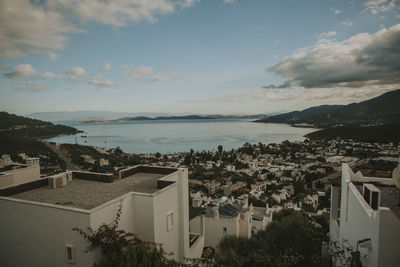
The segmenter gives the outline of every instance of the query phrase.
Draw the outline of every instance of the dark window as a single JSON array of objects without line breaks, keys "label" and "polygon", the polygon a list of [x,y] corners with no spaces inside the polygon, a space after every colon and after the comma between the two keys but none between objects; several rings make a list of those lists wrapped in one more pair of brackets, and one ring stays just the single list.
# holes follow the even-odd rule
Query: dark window
[{"label": "dark window", "polygon": [[372,192],[372,196],[371,207],[372,209],[377,210],[378,206],[378,192]]},{"label": "dark window", "polygon": [[370,190],[366,187],[364,187],[364,198],[369,205],[370,202]]}]

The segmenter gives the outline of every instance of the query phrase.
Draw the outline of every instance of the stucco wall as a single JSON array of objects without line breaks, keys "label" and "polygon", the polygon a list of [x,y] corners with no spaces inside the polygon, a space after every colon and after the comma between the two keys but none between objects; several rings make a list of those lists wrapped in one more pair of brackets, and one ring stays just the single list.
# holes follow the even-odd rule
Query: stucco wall
[{"label": "stucco wall", "polygon": [[379,249],[378,253],[379,255],[378,262],[378,266],[396,267],[400,265],[400,255],[399,251],[400,239],[400,220],[387,208],[380,208],[378,213],[379,227]]},{"label": "stucco wall", "polygon": [[[205,217],[205,242],[204,247],[211,247],[216,248],[221,239],[226,235],[230,235],[239,236],[239,228],[238,217]],[[225,235],[222,227],[226,227],[227,231]]]},{"label": "stucco wall", "polygon": [[21,201],[12,201],[2,198],[0,201],[0,208],[2,215],[0,222],[1,235],[0,242],[0,266],[16,267],[31,266],[53,267],[54,266],[71,266],[66,260],[66,243],[74,245],[75,261],[75,266],[92,266],[94,259],[94,254],[90,253],[78,253],[86,250],[87,244],[83,238],[76,232],[71,230],[75,227],[86,229],[89,225],[89,214],[71,210],[60,209],[55,207],[31,204]]},{"label": "stucco wall", "polygon": [[[154,197],[154,237],[155,235],[154,241],[159,244],[162,244],[164,249],[168,252],[174,252],[172,258],[179,260],[180,257],[183,257],[183,251],[180,251],[179,245],[180,241],[179,230],[181,226],[181,222],[179,220],[180,213],[179,212],[178,189],[178,184],[174,184],[168,188],[168,190],[162,192]],[[173,227],[168,232],[167,225],[167,214],[172,211],[173,217]]]},{"label": "stucco wall", "polygon": [[[36,165],[34,166],[30,166],[4,172],[8,177],[11,173],[12,179],[3,180],[2,182],[0,181],[0,188],[23,183],[29,182],[35,180],[40,179],[40,166]],[[0,180],[1,179],[2,176],[0,176]]]}]

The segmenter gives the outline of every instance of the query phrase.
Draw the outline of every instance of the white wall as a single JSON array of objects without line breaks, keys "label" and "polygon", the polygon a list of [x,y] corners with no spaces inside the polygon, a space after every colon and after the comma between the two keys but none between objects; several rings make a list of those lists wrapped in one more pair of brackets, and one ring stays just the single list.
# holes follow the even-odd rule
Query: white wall
[{"label": "white wall", "polygon": [[86,241],[76,232],[71,230],[75,227],[82,229],[86,229],[89,225],[89,214],[77,211],[61,209],[55,207],[32,204],[28,202],[18,201],[11,201],[6,198],[0,198],[0,209],[2,216],[0,222],[1,235],[0,242],[0,266],[14,267],[33,266],[49,267],[58,266],[64,266],[69,267],[72,265],[66,262],[66,249],[65,245],[68,243],[74,245],[75,261],[75,266],[92,266],[95,257],[93,253],[83,253],[87,246]]},{"label": "white wall", "polygon": [[[179,245],[182,240],[180,240],[180,235],[179,230],[182,226],[179,220],[180,213],[179,209],[178,192],[178,185],[174,184],[171,188],[159,194],[154,197],[154,241],[159,244],[163,244],[163,247],[167,253],[174,252],[172,256],[175,260],[179,260],[179,259],[184,257],[183,253],[180,249]],[[168,232],[167,225],[167,214],[172,211],[173,217],[173,227]]]},{"label": "white wall", "polygon": [[400,221],[393,213],[390,209],[386,208],[380,208],[378,213],[379,229],[377,229],[379,232],[379,247],[378,256],[379,254],[378,266],[396,267],[400,265],[400,255],[399,251],[400,239]]},{"label": "white wall", "polygon": [[18,184],[25,183],[36,180],[40,179],[40,166],[36,165],[32,166],[24,167],[4,172],[2,173],[5,174],[11,174],[12,176],[12,180],[9,179],[1,181],[3,177],[1,175],[0,178],[0,188]]},{"label": "white wall", "polygon": [[93,229],[97,229],[103,224],[110,224],[114,222],[117,214],[120,203],[122,203],[121,216],[119,222],[119,228],[124,230],[128,232],[134,232],[134,217],[133,201],[132,192],[104,204],[91,210],[90,219],[90,224]]},{"label": "white wall", "polygon": [[[218,244],[225,235],[229,235],[239,236],[239,224],[238,220],[239,220],[238,216],[234,217],[208,217],[206,215],[204,219],[205,223],[205,240],[204,247],[211,247],[216,248]],[[226,234],[225,234],[223,230],[223,226],[227,228]]]}]

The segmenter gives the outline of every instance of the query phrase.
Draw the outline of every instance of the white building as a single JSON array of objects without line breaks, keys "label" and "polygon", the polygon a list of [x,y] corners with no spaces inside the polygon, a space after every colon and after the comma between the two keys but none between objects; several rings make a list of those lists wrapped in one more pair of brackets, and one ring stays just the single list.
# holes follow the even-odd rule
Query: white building
[{"label": "white building", "polygon": [[[394,186],[393,179],[364,177],[360,172],[354,173],[347,164],[342,164],[342,180],[332,180],[331,193],[330,236],[330,241],[342,243],[346,239],[354,251],[359,251],[361,260],[364,266],[383,266],[387,267],[400,265],[400,255],[399,251],[400,237],[400,219],[399,192]],[[393,172],[393,177],[399,177],[400,173],[399,166]],[[339,259],[336,259],[336,265],[340,265]]]},{"label": "white building", "polygon": [[183,168],[178,169],[142,166],[137,166],[120,171],[119,177],[108,174],[72,171],[25,184],[0,190],[0,209],[4,215],[0,221],[1,236],[0,241],[0,266],[72,266],[91,266],[100,256],[98,252],[84,253],[88,243],[76,232],[71,230],[76,227],[85,230],[89,227],[96,229],[104,223],[110,223],[114,221],[120,202],[122,206],[122,212],[118,228],[137,234],[140,239],[163,245],[164,251],[174,253],[171,257],[181,262],[186,258],[196,258],[201,256],[204,243],[204,231],[203,216],[193,217],[189,227],[188,184],[188,170]]},{"label": "white building", "polygon": [[204,246],[216,248],[218,244],[224,236],[229,235],[251,238],[252,222],[252,216],[253,208],[251,204],[249,207],[247,196],[241,201],[230,202],[229,200],[225,203],[220,203],[219,206],[209,207],[208,206],[204,220],[205,224],[205,241]]},{"label": "white building", "polygon": [[39,158],[26,158],[26,164],[12,163],[7,165],[0,169],[0,189],[37,180],[40,179],[40,171]]}]

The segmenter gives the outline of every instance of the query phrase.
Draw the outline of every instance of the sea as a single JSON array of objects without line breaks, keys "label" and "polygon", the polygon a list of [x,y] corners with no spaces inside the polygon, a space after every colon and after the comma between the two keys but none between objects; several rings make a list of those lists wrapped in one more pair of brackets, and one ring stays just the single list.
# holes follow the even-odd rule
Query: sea
[{"label": "sea", "polygon": [[120,147],[124,152],[140,154],[154,153],[158,152],[163,153],[170,153],[187,152],[191,149],[198,151],[216,151],[219,145],[223,146],[224,150],[237,149],[247,142],[252,144],[261,142],[266,144],[271,143],[277,143],[287,140],[291,141],[304,140],[304,135],[316,130],[315,128],[303,128],[295,127],[285,124],[263,123],[256,123],[249,120],[241,119],[217,119],[209,120],[205,119],[203,120],[162,120],[134,121],[120,122],[101,124],[86,124],[76,121],[57,121],[53,123],[71,126],[83,131],[84,132],[76,135],[65,135],[47,139],[46,141],[61,143],[68,143],[110,148]]}]

